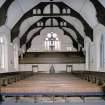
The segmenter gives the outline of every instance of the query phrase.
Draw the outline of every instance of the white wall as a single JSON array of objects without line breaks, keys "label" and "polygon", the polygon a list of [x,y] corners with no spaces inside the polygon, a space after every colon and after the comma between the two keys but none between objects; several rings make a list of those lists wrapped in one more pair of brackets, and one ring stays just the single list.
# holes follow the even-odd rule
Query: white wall
[{"label": "white wall", "polygon": [[[18,65],[17,63],[17,68],[14,68],[14,52],[13,44],[10,43],[10,37],[11,39],[10,35],[10,31],[6,26],[2,26],[0,29],[0,36],[4,36],[5,38],[5,65],[4,69],[1,69],[0,67],[0,73],[9,72],[19,71],[18,70]],[[18,56],[15,56],[16,57],[18,58]]]},{"label": "white wall", "polygon": [[105,27],[103,25],[99,24],[98,24],[94,26],[93,31],[93,37],[94,41],[92,42],[88,40],[87,39],[85,43],[86,55],[86,68],[85,66],[86,70],[93,71],[100,71],[100,72],[104,71],[105,73],[105,68],[101,68],[100,65],[100,50],[101,36],[104,32],[105,34]]},{"label": "white wall", "polygon": [[[32,65],[38,65],[39,69],[38,71],[40,71],[49,72],[51,65],[52,64],[20,64],[19,67],[19,71],[32,71]],[[55,71],[58,72],[62,71],[66,71],[66,66],[67,64],[53,64]],[[80,70],[85,70],[85,64],[68,64],[74,66],[73,67],[74,72],[75,71]]]},{"label": "white wall", "polygon": [[84,71],[85,69],[85,64],[73,64],[73,70],[75,71],[79,71],[77,70],[81,71]]},{"label": "white wall", "polygon": [[4,54],[5,52],[4,56],[5,54],[4,61],[5,64],[3,69],[0,68],[0,73],[7,72],[8,72],[9,68],[8,61],[9,63],[8,54],[8,49],[9,51],[8,46],[10,36],[10,32],[8,28],[7,30],[7,27],[3,26],[0,28],[0,36],[4,37],[5,41],[4,39],[5,43],[4,52],[5,50]]},{"label": "white wall", "polygon": [[97,69],[97,59],[96,61],[97,57],[97,53],[95,52],[97,52],[96,45],[97,44],[91,43],[89,45],[90,49],[89,47],[90,52],[88,53],[90,53],[89,60],[89,69],[93,71],[96,71]]},{"label": "white wall", "polygon": [[105,31],[105,26],[104,26],[100,24],[99,24],[95,27],[94,31],[94,35],[96,35],[95,39],[96,43],[97,55],[97,60],[96,58],[97,62],[97,70],[100,71],[104,71],[105,73],[105,68],[101,68],[100,65],[100,51],[101,37],[103,33],[104,35]]}]

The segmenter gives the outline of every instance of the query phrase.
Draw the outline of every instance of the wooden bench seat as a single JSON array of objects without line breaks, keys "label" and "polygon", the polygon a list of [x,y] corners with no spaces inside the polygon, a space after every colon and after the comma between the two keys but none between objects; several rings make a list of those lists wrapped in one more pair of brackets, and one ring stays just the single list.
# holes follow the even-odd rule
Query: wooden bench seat
[{"label": "wooden bench seat", "polygon": [[105,73],[101,72],[85,71],[76,71],[74,72],[73,73],[73,74],[81,78],[82,79],[86,80],[90,82],[95,83],[98,85],[104,86],[102,85],[105,84]]},{"label": "wooden bench seat", "polygon": [[18,81],[26,78],[27,77],[31,76],[32,74],[32,72],[16,72],[18,73],[14,72],[16,73],[1,73],[0,76],[0,86],[8,86],[6,85],[11,84]]}]

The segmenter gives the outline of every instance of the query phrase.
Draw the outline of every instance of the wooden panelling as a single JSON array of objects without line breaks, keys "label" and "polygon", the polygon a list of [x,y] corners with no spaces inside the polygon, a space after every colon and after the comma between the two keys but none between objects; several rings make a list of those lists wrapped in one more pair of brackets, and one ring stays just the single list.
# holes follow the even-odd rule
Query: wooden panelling
[{"label": "wooden panelling", "polygon": [[85,63],[85,58],[82,52],[28,52],[24,54],[24,58],[22,60],[20,57],[19,62],[21,64],[51,64],[49,63],[53,64],[51,63],[56,64],[61,64],[76,63]]}]

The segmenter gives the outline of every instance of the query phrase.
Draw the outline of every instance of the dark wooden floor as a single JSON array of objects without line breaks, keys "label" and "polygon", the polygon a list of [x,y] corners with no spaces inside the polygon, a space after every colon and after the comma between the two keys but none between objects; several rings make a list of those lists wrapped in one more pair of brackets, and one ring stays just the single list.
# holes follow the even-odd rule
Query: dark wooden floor
[{"label": "dark wooden floor", "polygon": [[76,93],[81,92],[102,92],[101,87],[100,87],[95,84],[93,84],[84,80],[82,80],[70,74],[46,74],[38,73],[31,77],[9,85],[5,87],[1,87],[1,92],[4,93],[65,93],[78,92]]}]

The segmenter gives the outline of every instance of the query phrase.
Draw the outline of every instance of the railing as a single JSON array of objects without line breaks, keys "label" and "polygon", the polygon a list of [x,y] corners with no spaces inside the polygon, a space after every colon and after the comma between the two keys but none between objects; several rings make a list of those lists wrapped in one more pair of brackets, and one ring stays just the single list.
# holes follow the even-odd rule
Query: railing
[{"label": "railing", "polygon": [[85,63],[85,57],[82,52],[27,52],[26,54],[25,52],[23,59],[20,58],[19,61],[20,64],[50,64],[48,63],[55,64],[62,64],[77,63]]}]

